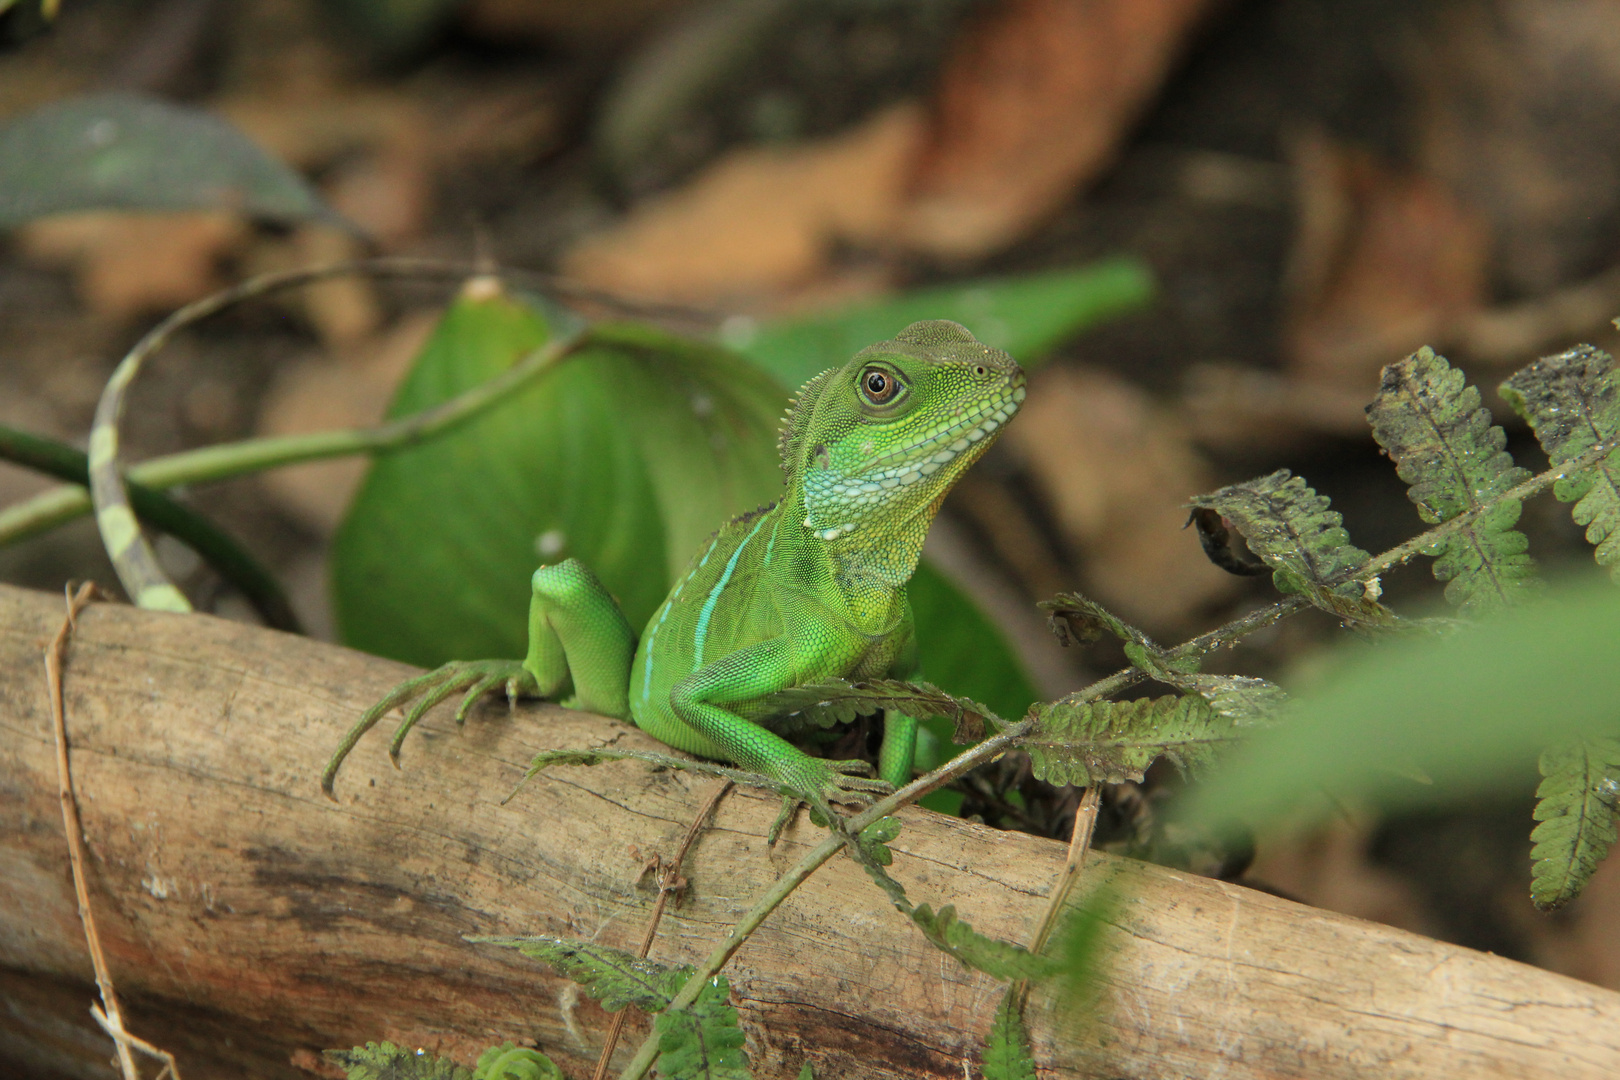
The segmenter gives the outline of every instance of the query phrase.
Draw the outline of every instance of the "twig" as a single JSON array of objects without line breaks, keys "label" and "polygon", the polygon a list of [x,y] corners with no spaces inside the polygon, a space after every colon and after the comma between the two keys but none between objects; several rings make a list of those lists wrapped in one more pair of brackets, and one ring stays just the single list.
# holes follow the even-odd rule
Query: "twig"
[{"label": "twig", "polygon": [[[1051,891],[1045,910],[1028,947],[1028,951],[1037,957],[1044,951],[1059,917],[1079,877],[1095,831],[1100,805],[1101,785],[1094,783],[1086,788],[1076,812],[1065,864]],[[1018,980],[1014,989],[1019,1008],[1023,1007],[1029,988],[1028,980]]]},{"label": "twig", "polygon": [[[658,896],[637,955],[644,960],[648,955],[668,899],[673,894],[685,888],[686,883],[680,872],[681,866],[700,829],[733,785],[733,780],[724,779],[714,787],[710,795],[696,815],[672,861],[661,867]],[[605,1080],[610,1068],[611,1059],[630,1011],[628,1006],[615,1013],[593,1076],[593,1080]]]},{"label": "twig", "polygon": [[96,590],[93,582],[86,582],[68,599],[65,619],[45,652],[44,663],[54,729],[58,776],[58,789],[77,903],[101,999],[101,1007],[92,1006],[92,1013],[115,1042],[123,1080],[139,1080],[131,1046],[164,1061],[164,1073],[179,1080],[179,1073],[172,1055],[129,1034],[124,1028],[122,1015],[91,907],[85,869],[88,859],[69,760],[62,673],[67,643],[80,611],[90,602]]}]

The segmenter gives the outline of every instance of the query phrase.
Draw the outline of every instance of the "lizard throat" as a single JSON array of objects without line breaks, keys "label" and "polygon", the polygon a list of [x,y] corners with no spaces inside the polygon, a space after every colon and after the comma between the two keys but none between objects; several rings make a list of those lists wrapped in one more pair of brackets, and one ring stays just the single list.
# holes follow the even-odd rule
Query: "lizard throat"
[{"label": "lizard throat", "polygon": [[[901,501],[911,502],[913,493],[934,486],[926,482],[967,453],[984,448],[1018,409],[1026,393],[1021,384],[966,411],[951,416],[946,423],[920,441],[876,458],[858,473],[846,476],[831,468],[809,469],[805,478],[805,525],[820,541],[838,540],[863,527],[870,519],[882,517],[881,509]],[[934,499],[924,499],[919,510]]]}]

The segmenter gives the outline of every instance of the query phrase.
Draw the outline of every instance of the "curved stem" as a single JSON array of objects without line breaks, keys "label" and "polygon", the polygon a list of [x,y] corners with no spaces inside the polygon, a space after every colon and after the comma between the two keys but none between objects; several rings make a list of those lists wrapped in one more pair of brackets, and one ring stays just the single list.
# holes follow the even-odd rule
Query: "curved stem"
[{"label": "curved stem", "polygon": [[[296,616],[276,578],[229,535],[200,513],[151,488],[132,482],[129,486],[132,506],[140,519],[185,543],[246,597],[269,627],[295,633],[303,633]],[[52,439],[0,426],[0,458],[82,485],[88,482],[87,456],[83,452]]]}]

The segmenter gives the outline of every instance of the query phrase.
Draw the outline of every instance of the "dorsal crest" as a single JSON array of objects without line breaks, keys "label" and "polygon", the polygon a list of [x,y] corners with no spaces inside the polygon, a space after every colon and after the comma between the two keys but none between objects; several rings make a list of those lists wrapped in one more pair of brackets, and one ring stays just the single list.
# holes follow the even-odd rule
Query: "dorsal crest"
[{"label": "dorsal crest", "polygon": [[815,405],[831,376],[839,369],[830,368],[809,379],[790,402],[779,433],[778,444],[781,466],[787,480],[792,481],[796,465],[802,455],[803,443]]}]

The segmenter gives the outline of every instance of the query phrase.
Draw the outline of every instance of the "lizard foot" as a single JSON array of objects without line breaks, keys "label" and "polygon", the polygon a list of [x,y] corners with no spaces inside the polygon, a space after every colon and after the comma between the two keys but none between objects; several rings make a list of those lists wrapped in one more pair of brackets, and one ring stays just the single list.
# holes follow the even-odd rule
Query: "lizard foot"
[{"label": "lizard foot", "polygon": [[485,693],[503,686],[509,701],[538,693],[538,683],[518,660],[451,661],[433,671],[401,683],[368,710],[347,733],[329,762],[321,778],[322,791],[331,799],[336,775],[343,761],[360,739],[392,709],[420,696],[397,728],[389,749],[390,757],[397,769],[402,744],[408,733],[431,708],[458,692],[466,691],[454,714],[457,725],[464,724],[467,713]]},{"label": "lizard foot", "polygon": [[874,770],[870,763],[860,760],[809,759],[806,782],[790,782],[785,786],[783,807],[767,835],[768,844],[774,848],[782,830],[791,820],[800,804],[809,806],[812,824],[841,829],[843,818],[831,808],[837,804],[860,810],[870,806],[876,799],[893,791],[893,786],[886,781],[872,778]]}]

